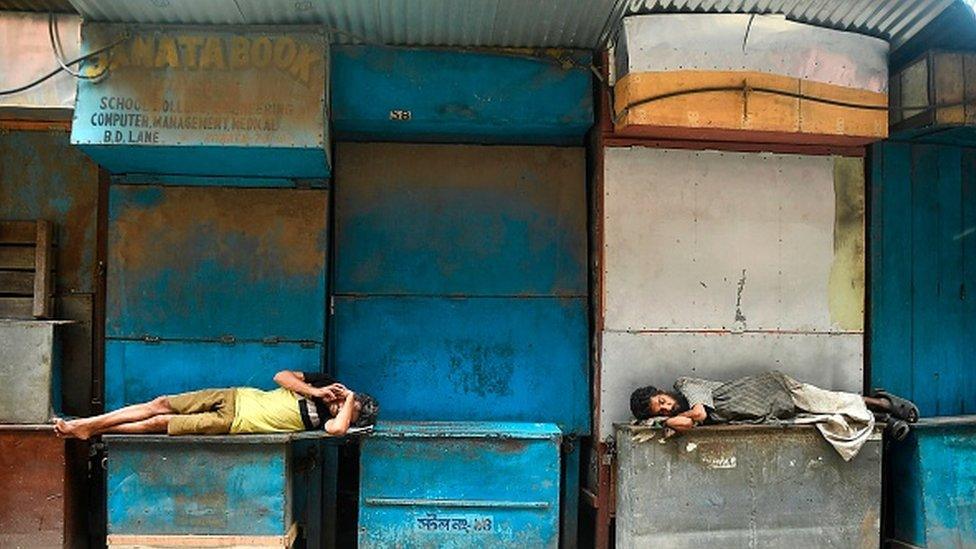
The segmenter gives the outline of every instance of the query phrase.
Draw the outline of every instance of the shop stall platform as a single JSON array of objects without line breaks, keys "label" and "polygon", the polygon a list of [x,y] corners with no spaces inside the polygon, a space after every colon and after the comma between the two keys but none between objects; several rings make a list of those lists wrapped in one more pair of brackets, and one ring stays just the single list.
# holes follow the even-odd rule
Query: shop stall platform
[{"label": "shop stall platform", "polygon": [[834,547],[878,548],[880,536],[882,442],[880,433],[874,433],[854,459],[846,463],[813,426],[724,425],[700,427],[678,436],[665,439],[663,429],[615,424],[615,437],[617,452],[616,485],[616,538],[618,547],[788,547],[792,549]]},{"label": "shop stall platform", "polygon": [[976,547],[976,416],[954,416],[946,417],[924,418],[914,425],[912,431],[905,440],[891,443],[888,448],[889,480],[891,484],[889,502],[891,531],[889,542],[895,547],[953,548]]},{"label": "shop stall platform", "polygon": [[156,547],[189,546],[206,547],[328,547],[334,544],[337,455],[337,445],[344,437],[330,437],[321,431],[280,434],[207,436],[132,435],[107,435],[103,437],[108,455],[107,506],[109,547]]},{"label": "shop stall platform", "polygon": [[560,455],[561,431],[553,424],[527,423],[443,422],[404,423],[380,423],[371,436],[363,440],[361,454],[359,525],[359,546],[363,548],[383,547],[442,548],[480,547],[557,547],[559,542],[560,498]]}]

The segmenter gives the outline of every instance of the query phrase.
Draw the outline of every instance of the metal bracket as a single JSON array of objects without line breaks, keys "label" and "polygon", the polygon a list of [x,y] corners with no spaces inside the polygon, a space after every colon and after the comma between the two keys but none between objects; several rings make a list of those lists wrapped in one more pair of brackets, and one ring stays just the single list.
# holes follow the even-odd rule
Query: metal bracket
[{"label": "metal bracket", "polygon": [[158,336],[147,334],[142,336],[142,341],[147,344],[158,344],[161,342],[161,338]]},{"label": "metal bracket", "polygon": [[272,346],[280,344],[281,340],[279,336],[269,336],[262,339],[262,344],[268,346]]},{"label": "metal bracket", "polygon": [[232,345],[236,344],[236,337],[232,334],[224,334],[219,337],[219,343],[226,345]]}]

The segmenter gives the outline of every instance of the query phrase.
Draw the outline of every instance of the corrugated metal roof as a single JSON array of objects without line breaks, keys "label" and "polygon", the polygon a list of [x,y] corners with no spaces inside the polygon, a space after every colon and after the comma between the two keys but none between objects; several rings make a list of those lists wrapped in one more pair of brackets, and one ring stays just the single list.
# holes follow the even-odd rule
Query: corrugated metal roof
[{"label": "corrugated metal roof", "polygon": [[[624,15],[636,13],[780,13],[792,20],[836,29],[858,32],[891,40],[893,50],[906,42],[955,1],[948,0],[475,0],[69,0],[86,19],[119,22],[208,24],[323,24],[336,30],[335,41],[342,44],[363,41],[396,45],[435,46],[561,47],[592,48],[600,47]],[[0,2],[28,3],[24,0],[0,0]]]},{"label": "corrugated metal roof", "polygon": [[337,30],[334,41],[340,43],[371,42],[397,45],[440,46],[554,47],[597,48],[608,31],[610,14],[621,12],[618,6],[623,0],[424,0],[148,0],[70,0],[86,20],[120,22],[210,24],[322,24]]},{"label": "corrugated metal roof", "polygon": [[0,0],[0,11],[46,12],[52,11],[58,13],[74,13],[75,9],[68,0]]},{"label": "corrugated metal roof", "polygon": [[792,20],[835,29],[857,32],[888,39],[893,49],[897,49],[956,0],[629,0],[618,5],[618,12],[614,14],[615,21],[628,14],[645,13],[770,13],[782,14]]}]

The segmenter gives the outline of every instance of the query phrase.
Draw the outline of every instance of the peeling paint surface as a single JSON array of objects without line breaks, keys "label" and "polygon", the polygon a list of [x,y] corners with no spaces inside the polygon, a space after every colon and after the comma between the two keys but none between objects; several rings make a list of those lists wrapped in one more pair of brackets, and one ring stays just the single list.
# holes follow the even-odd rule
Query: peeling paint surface
[{"label": "peeling paint surface", "polygon": [[[799,549],[829,547],[876,548],[880,537],[881,468],[881,436],[872,436],[856,458],[847,463],[827,444],[813,427],[727,426],[700,427],[660,444],[656,440],[642,441],[634,435],[652,429],[617,424],[616,527],[617,547],[652,547],[691,548],[707,546],[726,547],[791,547]],[[821,464],[818,468],[802,466],[812,461]],[[692,443],[697,447],[693,453],[685,450]]]},{"label": "peeling paint surface", "polygon": [[135,439],[109,439],[108,486],[108,534],[141,534],[284,535],[290,527],[293,515],[291,506],[293,493],[291,456],[288,444],[206,444],[187,437],[186,442],[152,442]]},{"label": "peeling paint surface", "polygon": [[332,96],[334,128],[339,138],[363,140],[430,141],[578,144],[593,123],[593,112],[589,53],[564,50],[548,50],[544,52],[492,52],[409,49],[365,46],[341,46],[333,50]]},{"label": "peeling paint surface", "polygon": [[359,522],[359,547],[386,547],[463,548],[475,546],[488,547],[557,547],[559,540],[560,492],[560,432],[554,425],[518,423],[380,423],[372,435],[362,441]]},{"label": "peeling paint surface", "polygon": [[336,287],[334,327],[336,372],[343,381],[374,395],[383,403],[384,419],[400,421],[438,420],[554,422],[567,432],[589,432],[585,172],[582,148],[344,143],[338,147],[336,190]]},{"label": "peeling paint surface", "polygon": [[324,328],[326,227],[327,191],[297,190],[113,185],[110,193],[108,295],[107,299],[108,319],[106,332],[109,337],[141,337],[146,334],[172,338],[217,338],[228,333],[239,339],[258,340],[270,336],[293,340],[322,341]]},{"label": "peeling paint surface", "polygon": [[973,496],[976,485],[976,424],[971,415],[921,420],[904,441],[892,444],[888,451],[893,482],[891,499],[892,537],[903,542],[923,547],[970,547],[976,545],[976,500]]}]

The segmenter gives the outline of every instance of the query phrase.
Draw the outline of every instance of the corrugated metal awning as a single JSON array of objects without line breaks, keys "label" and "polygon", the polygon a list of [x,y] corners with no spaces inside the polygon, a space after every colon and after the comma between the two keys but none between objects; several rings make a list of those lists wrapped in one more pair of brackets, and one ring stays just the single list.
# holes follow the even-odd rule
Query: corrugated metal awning
[{"label": "corrugated metal awning", "polygon": [[367,42],[397,45],[481,47],[564,47],[590,49],[598,47],[609,32],[612,13],[618,13],[619,0],[375,0],[176,0],[70,0],[85,19],[116,22],[209,24],[321,24],[336,30],[333,41],[339,43]]},{"label": "corrugated metal awning", "polygon": [[62,12],[68,2],[87,20],[114,22],[229,25],[234,24],[302,24],[325,25],[335,30],[334,41],[338,43],[370,42],[394,45],[480,47],[567,47],[589,49],[601,47],[626,15],[640,13],[779,13],[792,20],[840,30],[857,32],[890,40],[893,51],[898,49],[952,4],[964,5],[962,0],[373,0],[44,0],[36,3],[24,0],[0,0],[0,9],[36,9],[40,6]]},{"label": "corrugated metal awning", "polygon": [[660,13],[743,13],[782,14],[791,20],[839,30],[851,31],[887,39],[891,42],[892,49],[897,49],[957,0],[627,0],[618,6],[619,12],[614,14],[615,19],[631,14]]}]

